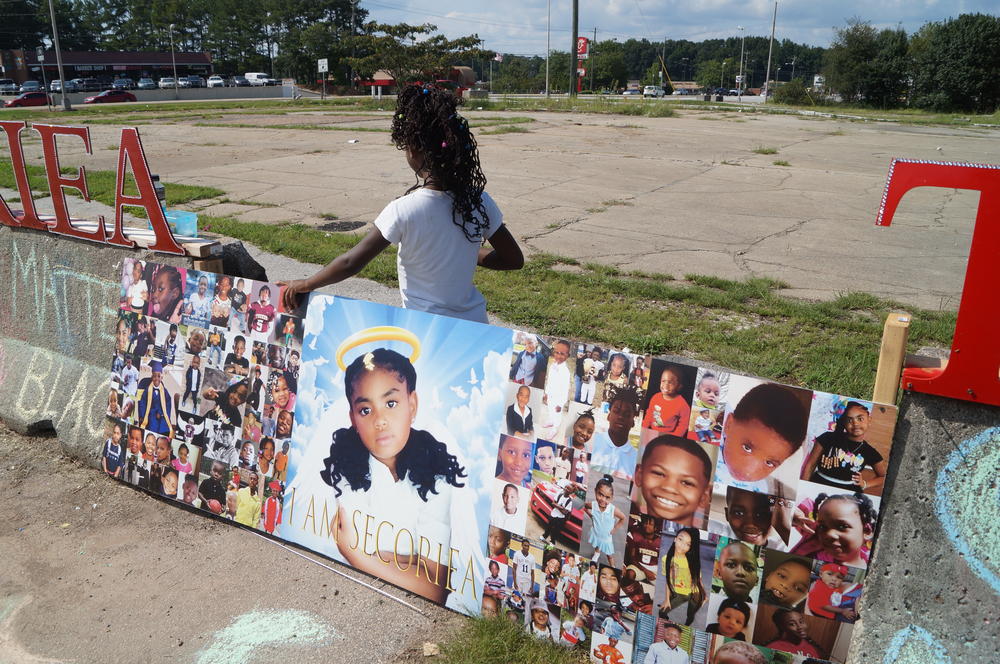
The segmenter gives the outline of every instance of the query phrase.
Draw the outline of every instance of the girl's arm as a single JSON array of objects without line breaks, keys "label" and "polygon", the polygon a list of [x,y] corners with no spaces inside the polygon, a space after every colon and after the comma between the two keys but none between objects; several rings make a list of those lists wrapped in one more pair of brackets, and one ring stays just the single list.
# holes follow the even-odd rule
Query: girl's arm
[{"label": "girl's arm", "polygon": [[852,477],[853,482],[863,491],[870,489],[882,488],[884,481],[887,471],[887,462],[883,460],[877,463],[872,467],[875,474],[874,478],[870,480],[865,480],[860,473],[855,473]]},{"label": "girl's arm", "polygon": [[626,518],[622,511],[616,507],[614,513],[615,519],[615,523],[611,531],[612,532],[616,531],[619,527],[626,519]]},{"label": "girl's arm", "polygon": [[807,480],[809,479],[815,470],[816,466],[823,451],[822,447],[818,442],[814,444],[809,456],[801,472],[800,479]]},{"label": "girl's arm", "polygon": [[517,242],[505,225],[501,225],[488,240],[490,247],[485,247],[480,248],[477,262],[479,266],[489,269],[500,270],[517,270],[523,268],[524,260],[522,252]]},{"label": "girl's arm", "polygon": [[282,302],[286,310],[291,310],[297,307],[297,296],[343,280],[355,275],[380,253],[390,245],[377,228],[373,229],[357,244],[346,252],[336,257],[324,267],[306,279],[294,280],[288,282],[278,281],[278,285],[285,287],[282,297]]}]

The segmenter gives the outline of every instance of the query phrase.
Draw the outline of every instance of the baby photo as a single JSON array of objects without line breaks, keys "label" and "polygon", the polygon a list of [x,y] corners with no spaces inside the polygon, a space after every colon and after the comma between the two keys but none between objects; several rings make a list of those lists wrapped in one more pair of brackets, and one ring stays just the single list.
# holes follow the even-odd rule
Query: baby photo
[{"label": "baby photo", "polygon": [[880,498],[857,492],[844,492],[825,485],[801,482],[792,521],[793,526],[789,552],[827,562],[834,562],[860,569],[866,569],[870,558],[878,516]]},{"label": "baby photo", "polygon": [[865,572],[836,563],[813,561],[812,572],[813,580],[808,593],[805,614],[853,624],[859,616],[857,603],[862,593]]},{"label": "baby photo", "polygon": [[754,546],[766,546],[771,549],[785,551],[788,546],[794,509],[794,501],[731,486],[719,485],[715,487],[712,498],[709,527],[709,531],[737,539]]},{"label": "baby photo", "polygon": [[697,369],[692,366],[669,363],[659,359],[653,359],[649,372],[649,382],[654,388],[647,391],[642,407],[644,414],[642,421],[642,428],[654,431],[657,435],[668,434],[680,437],[687,437],[691,413],[691,397]]},{"label": "baby photo", "polygon": [[633,502],[638,512],[683,526],[693,526],[700,529],[707,529],[709,510],[713,484],[711,480],[718,448],[688,439],[669,435],[659,435],[643,445],[640,450],[640,457],[634,473]]},{"label": "baby photo", "polygon": [[725,411],[729,398],[729,383],[733,374],[726,372],[719,372],[704,368],[698,368],[694,384],[694,391],[692,405],[694,411],[705,409],[712,411]]},{"label": "baby photo", "polygon": [[505,401],[508,405],[505,414],[505,434],[531,442],[535,441],[535,417],[543,406],[542,400],[543,392],[537,389],[533,389],[528,386],[514,383],[509,383],[506,389]]},{"label": "baby photo", "polygon": [[717,446],[721,445],[724,417],[724,410],[714,410],[706,407],[693,409],[688,423],[688,437],[703,443],[709,443]]},{"label": "baby photo", "polygon": [[723,440],[715,474],[718,483],[786,498],[795,496],[812,397],[811,391],[734,375],[729,381],[728,392],[731,402],[727,405],[723,428]]},{"label": "baby photo", "polygon": [[722,593],[714,593],[710,596],[708,608],[709,623],[705,628],[706,632],[741,641],[749,641],[753,630],[754,619],[757,611],[757,604],[743,600],[731,598]]},{"label": "baby photo", "polygon": [[803,465],[800,476],[802,480],[822,484],[844,491],[860,491],[870,495],[880,496],[888,467],[888,461],[896,416],[895,407],[819,392],[814,392]]}]

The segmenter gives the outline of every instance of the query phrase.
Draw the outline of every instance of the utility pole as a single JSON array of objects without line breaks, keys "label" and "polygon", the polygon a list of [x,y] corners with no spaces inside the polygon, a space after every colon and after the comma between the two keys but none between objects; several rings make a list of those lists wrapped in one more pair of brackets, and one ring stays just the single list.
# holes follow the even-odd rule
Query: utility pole
[{"label": "utility pole", "polygon": [[591,76],[590,77],[590,89],[593,94],[594,88],[594,71],[596,63],[596,52],[595,48],[597,41],[597,29],[595,26],[593,41],[589,49],[589,67]]},{"label": "utility pole", "polygon": [[66,82],[64,73],[58,34],[54,4],[54,0],[49,0],[49,5],[53,36],[53,41],[56,57],[58,71],[61,83],[60,89],[61,99],[64,111],[69,111],[73,110],[68,99],[66,91]]},{"label": "utility pole", "polygon": [[738,90],[739,100],[742,101],[742,93],[744,85],[744,69],[745,37],[745,28],[742,26],[736,26],[741,33],[741,45],[740,68],[739,82],[737,88]]},{"label": "utility pole", "polygon": [[778,3],[777,0],[775,0],[774,10],[772,22],[772,28],[770,40],[768,57],[764,85],[764,103],[766,103],[770,89],[769,83],[770,79],[770,71],[773,47],[775,31],[777,7]]},{"label": "utility pole", "polygon": [[[352,0],[351,5],[351,34],[352,42],[351,55],[352,61],[355,56],[355,50],[354,37],[356,36],[355,19],[355,11],[358,0]],[[353,61],[350,69],[349,80],[348,82],[353,94],[354,80],[354,76]]]},{"label": "utility pole", "polygon": [[171,52],[173,76],[175,100],[179,99],[176,63],[172,33],[175,26],[172,22],[169,26],[169,32],[171,48]]},{"label": "utility pole", "polygon": [[546,98],[550,98],[550,77],[549,73],[550,55],[551,49],[550,45],[551,7],[551,0],[547,0],[547,23],[546,46],[545,73],[545,94]]},{"label": "utility pole", "polygon": [[573,0],[572,31],[572,45],[570,51],[570,84],[569,95],[571,98],[576,96],[578,63],[577,56],[578,27],[579,0]]}]

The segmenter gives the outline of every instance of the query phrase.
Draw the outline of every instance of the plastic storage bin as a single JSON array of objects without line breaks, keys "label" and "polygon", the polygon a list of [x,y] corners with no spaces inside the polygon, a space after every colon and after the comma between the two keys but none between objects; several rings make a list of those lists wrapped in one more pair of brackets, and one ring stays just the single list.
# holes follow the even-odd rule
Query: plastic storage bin
[{"label": "plastic storage bin", "polygon": [[180,210],[166,210],[165,214],[168,225],[172,233],[178,236],[197,237],[197,213]]}]

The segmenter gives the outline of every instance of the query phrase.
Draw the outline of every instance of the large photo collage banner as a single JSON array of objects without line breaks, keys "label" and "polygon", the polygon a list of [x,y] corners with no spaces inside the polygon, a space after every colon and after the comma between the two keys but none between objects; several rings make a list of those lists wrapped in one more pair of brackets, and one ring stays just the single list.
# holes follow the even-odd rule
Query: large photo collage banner
[{"label": "large photo collage banner", "polygon": [[304,310],[283,311],[278,285],[128,259],[123,266],[102,460],[106,472],[136,486],[309,548],[461,612],[502,616],[540,638],[586,650],[595,662],[796,663],[814,660],[845,661],[872,548],[896,416],[894,407],[618,350],[339,297],[312,294]]}]

